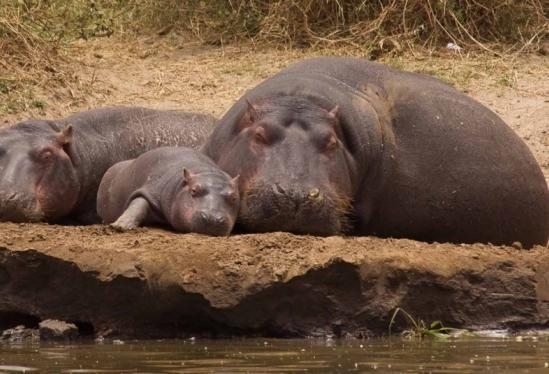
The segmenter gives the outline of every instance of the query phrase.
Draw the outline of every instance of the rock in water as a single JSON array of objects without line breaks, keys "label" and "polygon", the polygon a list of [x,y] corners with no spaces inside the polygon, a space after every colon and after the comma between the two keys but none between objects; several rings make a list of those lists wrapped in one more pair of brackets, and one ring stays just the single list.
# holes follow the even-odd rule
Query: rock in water
[{"label": "rock in water", "polygon": [[40,340],[73,340],[77,338],[79,334],[77,326],[75,324],[57,320],[48,319],[40,322],[39,327]]},{"label": "rock in water", "polygon": [[3,331],[0,337],[0,342],[11,343],[16,343],[31,342],[38,341],[39,337],[37,329],[26,328],[24,325],[20,325],[13,328],[7,329]]}]

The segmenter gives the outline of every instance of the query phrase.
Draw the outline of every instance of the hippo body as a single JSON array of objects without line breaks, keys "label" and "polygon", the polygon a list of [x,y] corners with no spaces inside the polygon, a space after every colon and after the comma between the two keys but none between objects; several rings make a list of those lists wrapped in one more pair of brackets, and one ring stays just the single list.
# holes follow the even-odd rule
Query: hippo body
[{"label": "hippo body", "polygon": [[323,57],[304,61],[290,66],[246,93],[224,116],[202,150],[231,175],[240,174],[241,208],[238,224],[248,231],[287,231],[310,234],[331,235],[346,231],[350,233],[443,242],[510,244],[517,241],[526,247],[547,243],[549,232],[549,193],[541,169],[525,144],[497,115],[476,101],[437,79],[420,74],[398,71],[378,63],[352,58]]},{"label": "hippo body", "polygon": [[167,224],[181,232],[193,232],[212,235],[229,235],[234,225],[238,211],[239,196],[236,184],[226,173],[222,171],[207,157],[190,148],[180,147],[162,147],[147,152],[135,159],[121,162],[114,165],[106,172],[99,187],[97,199],[97,211],[104,223],[112,223],[114,227],[124,230],[132,229],[142,225],[157,224]]},{"label": "hippo body", "polygon": [[37,221],[62,222],[66,220],[82,223],[96,223],[100,221],[96,211],[96,199],[98,187],[103,175],[109,167],[118,162],[134,158],[151,149],[166,145],[185,146],[197,148],[202,144],[215,126],[215,119],[208,115],[174,111],[162,111],[136,107],[114,107],[81,112],[59,120],[28,120],[7,128],[0,130],[0,221],[33,222]]}]

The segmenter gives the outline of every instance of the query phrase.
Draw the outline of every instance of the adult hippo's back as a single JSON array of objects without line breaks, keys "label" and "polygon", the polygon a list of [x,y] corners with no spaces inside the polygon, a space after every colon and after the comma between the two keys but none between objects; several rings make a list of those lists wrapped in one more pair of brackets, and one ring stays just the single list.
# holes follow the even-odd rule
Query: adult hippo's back
[{"label": "adult hippo's back", "polygon": [[0,221],[57,221],[66,218],[84,223],[100,222],[96,210],[96,197],[99,184],[103,175],[109,167],[120,161],[135,158],[146,151],[162,146],[187,146],[195,149],[201,146],[214,128],[216,119],[208,115],[174,111],[163,111],[134,107],[119,107],[99,109],[78,113],[61,120],[28,120],[0,130]]},{"label": "adult hippo's back", "polygon": [[418,74],[397,71],[380,64],[359,59],[326,57],[303,61],[289,67],[246,93],[224,116],[203,149],[223,169],[233,176],[240,175],[241,206],[239,223],[245,231],[278,231],[326,235],[347,231],[362,235],[370,234],[387,237],[403,237],[429,241],[509,243],[519,241],[526,247],[547,242],[549,227],[549,195],[546,182],[538,165],[526,145],[498,116],[479,103],[436,79]]}]

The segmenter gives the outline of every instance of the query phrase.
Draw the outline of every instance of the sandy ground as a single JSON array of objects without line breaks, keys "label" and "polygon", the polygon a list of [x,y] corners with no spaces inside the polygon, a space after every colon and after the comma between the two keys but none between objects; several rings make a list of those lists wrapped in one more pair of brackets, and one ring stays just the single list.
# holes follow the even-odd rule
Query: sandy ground
[{"label": "sandy ground", "polygon": [[[69,49],[67,57],[74,64],[80,84],[41,97],[46,104],[43,110],[34,109],[9,115],[1,120],[0,124],[4,126],[29,117],[61,117],[73,112],[102,106],[125,105],[138,105],[162,109],[178,109],[207,112],[220,117],[242,93],[292,62],[315,55],[330,54],[349,54],[343,50],[316,51],[264,49],[258,46],[207,47],[190,44],[178,44],[172,40],[156,39],[127,41],[101,39],[76,43]],[[448,81],[497,112],[526,142],[543,168],[545,175],[549,180],[549,78],[549,58],[541,55],[517,56],[505,59],[485,57],[469,57],[440,53],[437,57],[413,56],[386,59],[385,62],[402,69],[427,73]]]}]

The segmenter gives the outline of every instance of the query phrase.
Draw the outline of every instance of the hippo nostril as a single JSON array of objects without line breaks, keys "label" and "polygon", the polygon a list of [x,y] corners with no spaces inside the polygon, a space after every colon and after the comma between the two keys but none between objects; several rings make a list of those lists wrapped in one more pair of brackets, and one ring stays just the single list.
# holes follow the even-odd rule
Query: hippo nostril
[{"label": "hippo nostril", "polygon": [[274,187],[275,192],[276,192],[283,195],[286,193],[284,189],[279,185],[281,184],[275,183]]},{"label": "hippo nostril", "polygon": [[8,201],[15,200],[17,196],[17,193],[13,192],[14,193],[8,193],[3,196],[5,196],[5,200]]},{"label": "hippo nostril", "polygon": [[308,196],[311,199],[315,199],[319,198],[320,194],[320,190],[317,188],[313,188],[309,191]]},{"label": "hippo nostril", "polygon": [[201,211],[199,214],[201,220],[205,223],[218,225],[219,224],[224,224],[227,220],[223,215],[211,214],[210,214],[205,211]]}]

